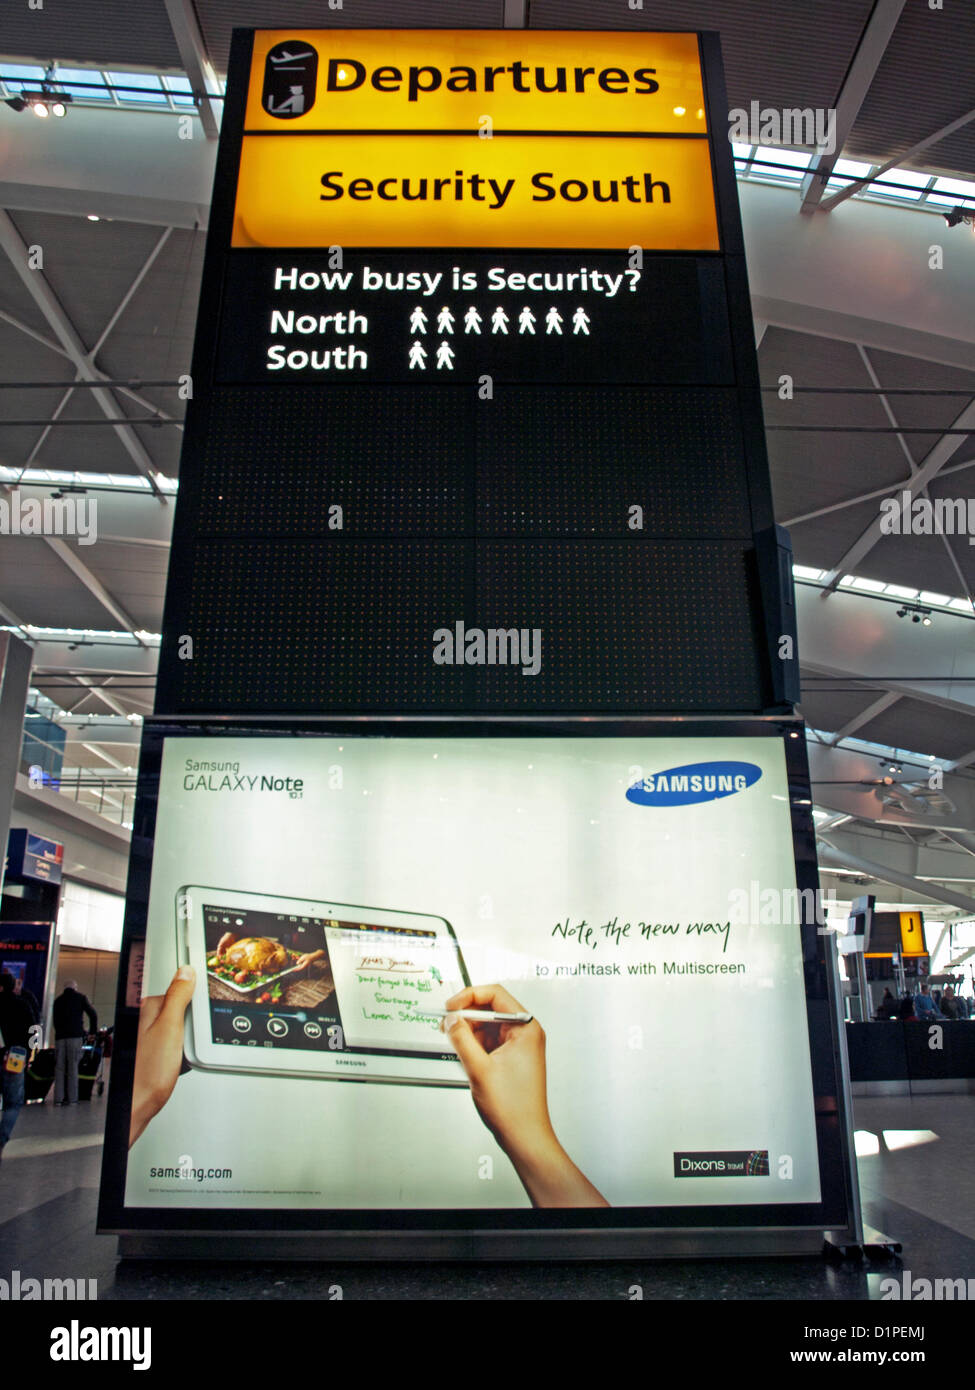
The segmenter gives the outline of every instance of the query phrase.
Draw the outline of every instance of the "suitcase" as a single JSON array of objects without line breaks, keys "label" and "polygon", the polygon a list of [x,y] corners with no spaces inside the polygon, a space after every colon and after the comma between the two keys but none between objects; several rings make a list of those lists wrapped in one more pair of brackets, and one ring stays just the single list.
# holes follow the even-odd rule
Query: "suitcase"
[{"label": "suitcase", "polygon": [[25,1098],[26,1102],[37,1101],[44,1101],[54,1081],[55,1075],[55,1048],[39,1049],[27,1067],[25,1074]]},{"label": "suitcase", "polygon": [[82,1049],[79,1065],[78,1094],[79,1101],[91,1101],[93,1088],[98,1082],[98,1094],[102,1093],[104,1086],[101,1076],[101,1070],[103,1053],[101,1047],[88,1045]]}]

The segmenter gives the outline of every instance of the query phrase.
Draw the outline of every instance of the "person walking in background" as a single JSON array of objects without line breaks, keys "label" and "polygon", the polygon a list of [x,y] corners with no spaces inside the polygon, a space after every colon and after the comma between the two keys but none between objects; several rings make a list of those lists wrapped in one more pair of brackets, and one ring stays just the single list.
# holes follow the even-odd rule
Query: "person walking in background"
[{"label": "person walking in background", "polygon": [[19,1056],[20,1065],[11,1070],[7,1069],[18,1060],[16,1052],[11,1058],[11,1049],[24,1049],[24,1054],[29,1053],[30,1044],[29,1035],[33,1020],[28,1004],[15,993],[13,976],[5,970],[0,976],[0,1032],[4,1041],[0,1050],[0,1088],[2,1092],[3,1110],[0,1119],[0,1160],[25,1100],[25,1055]]},{"label": "person walking in background", "polygon": [[40,1006],[36,997],[33,992],[25,987],[22,978],[15,978],[14,991],[16,996],[26,1002],[32,1013],[33,1017],[32,1022],[36,1023],[40,1022]]},{"label": "person walking in background", "polygon": [[87,1014],[90,1023],[89,1032],[97,1031],[97,1014],[86,996],[78,992],[76,980],[69,980],[62,993],[54,1002],[52,1015],[55,1034],[55,1051],[56,1055],[54,1104],[76,1104],[78,1100],[78,1074],[84,1034],[83,1015]]}]

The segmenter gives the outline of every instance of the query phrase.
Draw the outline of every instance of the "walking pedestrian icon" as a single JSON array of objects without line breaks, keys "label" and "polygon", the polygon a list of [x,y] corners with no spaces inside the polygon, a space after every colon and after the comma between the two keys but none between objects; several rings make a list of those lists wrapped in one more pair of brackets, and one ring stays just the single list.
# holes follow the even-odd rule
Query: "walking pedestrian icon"
[{"label": "walking pedestrian icon", "polygon": [[[551,302],[547,307],[527,303],[504,306],[495,302],[491,304],[442,304],[439,309],[416,302],[406,313],[409,329],[407,355],[409,372],[430,370],[466,373],[471,368],[462,361],[458,368],[457,353],[449,335],[459,334],[481,336],[488,333],[501,338],[563,337],[570,333],[577,338],[591,339],[593,326],[590,314],[581,304],[573,310]],[[512,342],[491,347],[486,342],[480,350],[498,354],[498,365],[507,368],[507,359],[522,351]],[[538,342],[535,359],[539,368],[548,368],[548,357],[559,363],[565,350],[560,346],[550,353]],[[597,350],[600,344],[579,345],[583,354]],[[436,339],[423,337],[436,332]]]}]

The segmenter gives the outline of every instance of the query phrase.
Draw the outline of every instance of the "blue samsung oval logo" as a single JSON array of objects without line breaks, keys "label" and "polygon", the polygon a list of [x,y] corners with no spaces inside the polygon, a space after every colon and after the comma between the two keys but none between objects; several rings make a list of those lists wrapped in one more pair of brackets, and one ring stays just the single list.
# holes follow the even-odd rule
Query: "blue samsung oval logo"
[{"label": "blue samsung oval logo", "polygon": [[734,761],[722,761],[686,765],[651,774],[631,786],[626,793],[627,799],[635,804],[661,807],[691,804],[723,798],[744,790],[758,781],[762,775],[761,769],[754,764]]}]

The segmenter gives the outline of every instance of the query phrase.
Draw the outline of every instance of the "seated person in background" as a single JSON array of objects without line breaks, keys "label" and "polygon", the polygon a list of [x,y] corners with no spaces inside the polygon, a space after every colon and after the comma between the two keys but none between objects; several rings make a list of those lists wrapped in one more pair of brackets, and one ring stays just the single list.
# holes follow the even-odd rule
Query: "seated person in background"
[{"label": "seated person in background", "polygon": [[946,1019],[956,1020],[961,1017],[959,1009],[959,1000],[955,994],[952,985],[947,985],[944,991],[940,1003],[940,1008],[942,1013]]},{"label": "seated person in background", "polygon": [[939,1019],[943,1017],[930,994],[928,984],[921,984],[919,992],[914,998],[914,1008],[916,1017],[920,1022],[929,1019]]},{"label": "seated person in background", "polygon": [[914,999],[910,994],[905,994],[898,1005],[896,1017],[902,1021],[911,1021],[915,1020]]},{"label": "seated person in background", "polygon": [[882,998],[876,1012],[876,1018],[878,1021],[883,1020],[890,1020],[895,1016],[898,1005],[889,987],[886,987]]}]

